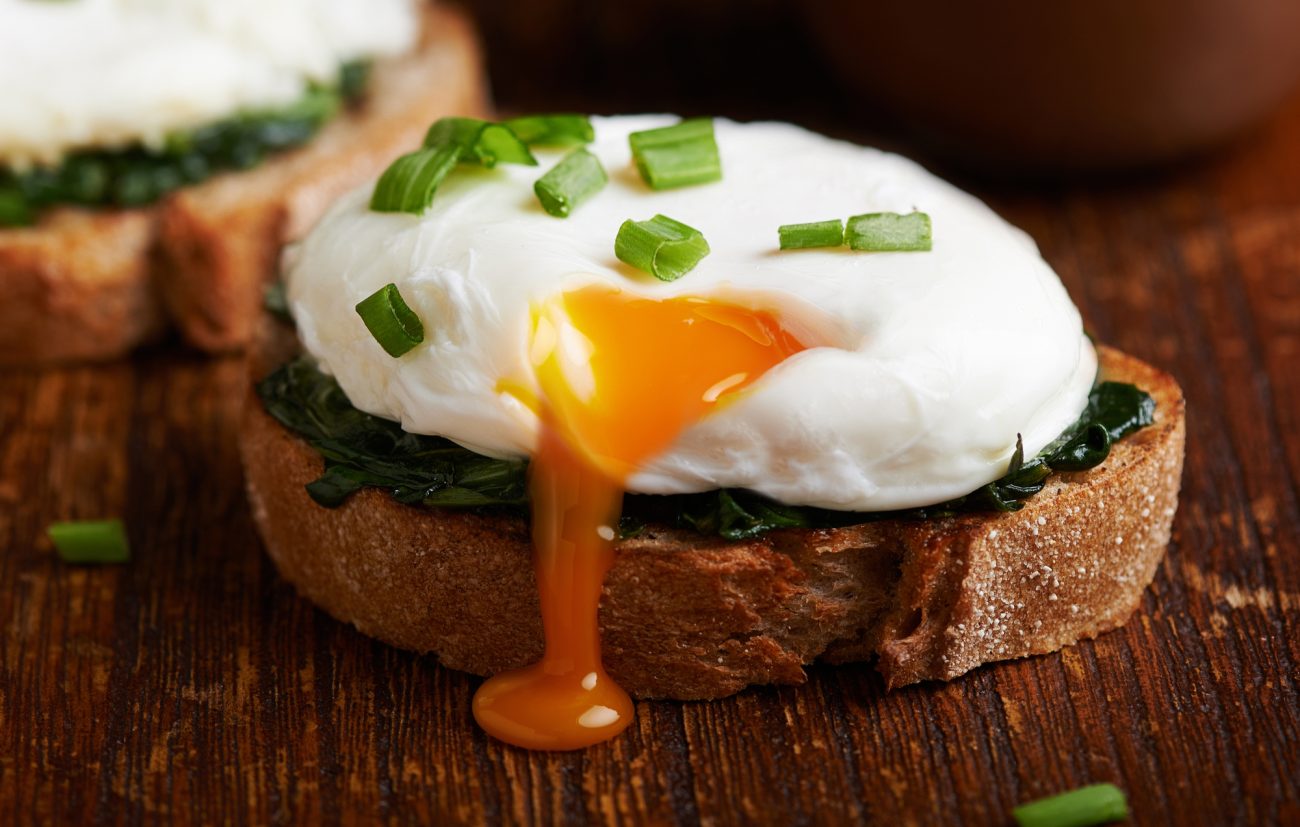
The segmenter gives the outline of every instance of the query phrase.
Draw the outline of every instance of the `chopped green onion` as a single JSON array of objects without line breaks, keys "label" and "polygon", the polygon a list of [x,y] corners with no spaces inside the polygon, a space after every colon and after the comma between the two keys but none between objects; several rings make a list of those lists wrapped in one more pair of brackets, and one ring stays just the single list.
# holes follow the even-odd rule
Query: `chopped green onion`
[{"label": "chopped green onion", "polygon": [[525,144],[507,126],[478,119],[459,117],[440,118],[429,128],[424,141],[425,147],[455,146],[459,151],[459,159],[464,162],[474,162],[490,168],[499,163],[510,163],[536,166],[537,162]]},{"label": "chopped green onion", "polygon": [[426,133],[423,143],[425,147],[436,147],[453,144],[464,152],[472,154],[474,145],[482,131],[488,122],[480,119],[461,117],[443,117],[434,122]]},{"label": "chopped green onion", "polygon": [[634,161],[644,181],[652,188],[658,190],[705,183],[721,180],[722,174],[712,119],[692,119],[667,127],[631,133],[628,137]]},{"label": "chopped green onion", "polygon": [[381,212],[406,212],[418,215],[429,207],[440,184],[455,165],[460,151],[452,145],[419,150],[399,157],[383,173],[376,184],[370,203],[370,210]]},{"label": "chopped green onion", "polygon": [[356,305],[356,310],[371,334],[389,355],[396,358],[408,352],[424,340],[424,330],[420,319],[404,301],[395,284],[389,283]]},{"label": "chopped green onion", "polygon": [[898,251],[928,251],[932,249],[931,222],[927,213],[913,212],[908,214],[890,213],[873,213],[849,217],[844,238],[852,250],[881,252]]},{"label": "chopped green onion", "polygon": [[554,114],[520,117],[507,120],[503,123],[524,143],[530,145],[557,146],[589,143],[594,140],[594,129],[588,117],[584,115],[570,114]]},{"label": "chopped green onion", "polygon": [[508,163],[535,166],[539,164],[525,144],[508,128],[499,124],[488,124],[482,131],[475,146],[475,151],[478,161],[483,165],[490,168],[499,163]]},{"label": "chopped green onion", "polygon": [[60,558],[66,562],[84,564],[127,562],[130,558],[130,551],[122,522],[118,518],[99,521],[75,521],[54,523],[48,527],[47,532]]},{"label": "chopped green onion", "polygon": [[778,228],[780,250],[801,249],[842,246],[844,242],[844,223],[837,219],[818,222],[799,224],[783,225]]},{"label": "chopped green onion", "polygon": [[555,217],[567,217],[576,207],[603,188],[608,180],[606,173],[596,156],[580,147],[570,153],[536,182],[533,189],[546,212]]},{"label": "chopped green onion", "polygon": [[629,135],[629,143],[634,152],[643,149],[657,146],[672,145],[695,140],[714,140],[714,124],[711,118],[691,118],[669,126],[634,132]]},{"label": "chopped green onion", "polygon": [[657,215],[649,220],[636,222],[629,219],[622,224],[615,239],[615,253],[618,258],[628,264],[651,274],[663,281],[674,281],[693,269],[710,251],[708,244],[699,230],[662,215]]},{"label": "chopped green onion", "polygon": [[1014,808],[1013,817],[1021,827],[1088,827],[1127,819],[1129,814],[1125,794],[1113,784],[1106,783],[1088,786],[1048,798],[1042,799]]}]

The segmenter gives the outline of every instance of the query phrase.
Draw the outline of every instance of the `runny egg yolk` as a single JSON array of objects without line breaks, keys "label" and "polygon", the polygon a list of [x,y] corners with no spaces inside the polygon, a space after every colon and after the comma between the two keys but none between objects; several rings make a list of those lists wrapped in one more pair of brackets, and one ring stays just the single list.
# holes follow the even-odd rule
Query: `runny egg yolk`
[{"label": "runny egg yolk", "polygon": [[543,428],[531,465],[532,533],[545,643],[542,661],[523,669],[498,674],[482,684],[473,701],[474,717],[489,734],[514,745],[535,749],[576,749],[611,738],[630,724],[634,713],[631,698],[607,676],[602,664],[597,616],[604,575],[611,567],[625,481],[645,462],[667,449],[682,430],[733,398],[774,366],[807,347],[773,314],[711,299],[687,297],[658,300],[631,296],[609,287],[591,286],[558,296],[535,311],[530,356],[541,394],[535,405]]}]

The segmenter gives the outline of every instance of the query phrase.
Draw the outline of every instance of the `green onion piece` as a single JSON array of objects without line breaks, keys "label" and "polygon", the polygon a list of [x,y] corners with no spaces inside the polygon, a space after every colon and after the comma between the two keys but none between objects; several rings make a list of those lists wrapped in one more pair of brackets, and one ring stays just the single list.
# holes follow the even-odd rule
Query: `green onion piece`
[{"label": "green onion piece", "polygon": [[695,140],[714,140],[714,125],[711,118],[692,118],[669,126],[634,132],[629,135],[629,142],[633,151],[659,146],[672,145]]},{"label": "green onion piece", "polygon": [[70,563],[87,564],[128,562],[131,556],[123,524],[119,518],[99,521],[75,521],[54,523],[48,527],[47,533],[61,559]]},{"label": "green onion piece", "polygon": [[507,126],[473,118],[450,117],[438,119],[426,133],[424,144],[427,148],[447,146],[455,146],[459,151],[459,159],[464,162],[477,163],[489,168],[493,167],[498,163],[510,163],[536,166],[537,162],[526,145]]},{"label": "green onion piece", "polygon": [[890,213],[873,213],[849,217],[847,224],[845,239],[851,249],[861,251],[885,252],[896,251],[928,251],[932,250],[931,221],[927,213],[913,212],[908,214]]},{"label": "green onion piece", "polygon": [[584,115],[570,114],[553,114],[520,117],[507,120],[503,125],[510,129],[520,140],[529,145],[558,146],[589,143],[594,140],[594,129],[588,117]]},{"label": "green onion piece", "polygon": [[507,127],[500,124],[489,124],[483,130],[475,146],[475,152],[480,163],[489,168],[493,167],[498,163],[506,163],[537,166],[538,162],[529,150],[526,144],[522,141]]},{"label": "green onion piece", "polygon": [[842,246],[844,242],[844,224],[840,219],[800,224],[783,225],[778,228],[780,249],[785,250]]},{"label": "green onion piece", "polygon": [[580,148],[571,152],[554,167],[537,180],[534,186],[535,192],[544,209],[552,216],[566,217],[580,204],[601,190],[608,181],[606,173],[596,156],[584,149]]},{"label": "green onion piece", "polygon": [[1021,827],[1088,827],[1126,819],[1129,813],[1124,792],[1112,784],[1106,783],[1084,787],[1052,797],[1042,799],[1014,808],[1013,817]]},{"label": "green onion piece", "polygon": [[406,212],[418,215],[429,207],[440,184],[455,165],[459,154],[458,149],[453,145],[419,150],[399,157],[383,173],[376,184],[370,203],[370,210],[381,212]]},{"label": "green onion piece", "polygon": [[18,186],[9,187],[0,187],[0,227],[26,225],[33,222],[33,214],[29,204],[22,190]]},{"label": "green onion piece", "polygon": [[635,164],[644,181],[654,189],[659,190],[705,183],[721,180],[722,175],[720,159],[711,119],[692,119],[667,127],[631,133],[629,141]]},{"label": "green onion piece", "polygon": [[424,330],[420,319],[403,300],[395,284],[389,283],[357,304],[355,309],[372,335],[389,355],[396,358],[408,352],[424,340]]},{"label": "green onion piece", "polygon": [[463,151],[472,155],[472,149],[484,127],[489,123],[480,119],[461,117],[443,117],[434,122],[426,133],[423,144],[426,147],[436,147],[448,145],[454,145]]},{"label": "green onion piece", "polygon": [[680,222],[662,215],[657,215],[649,220],[636,222],[629,219],[622,224],[615,239],[615,254],[621,261],[651,274],[663,281],[674,281],[693,269],[711,250],[701,232]]}]

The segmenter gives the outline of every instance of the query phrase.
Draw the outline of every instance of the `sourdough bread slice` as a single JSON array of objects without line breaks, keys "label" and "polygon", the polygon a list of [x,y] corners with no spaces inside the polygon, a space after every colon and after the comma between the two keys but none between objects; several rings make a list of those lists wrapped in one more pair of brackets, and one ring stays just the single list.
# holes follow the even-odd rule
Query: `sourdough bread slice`
[{"label": "sourdough bread slice", "polygon": [[66,207],[46,212],[34,227],[0,229],[0,290],[7,298],[0,306],[0,365],[24,365],[117,358],[174,326],[188,343],[210,352],[240,348],[250,340],[260,316],[262,286],[272,277],[282,243],[300,237],[337,196],[379,172],[393,158],[418,146],[429,123],[444,114],[480,114],[486,107],[485,86],[474,32],[462,13],[427,5],[420,45],[408,55],[376,63],[364,101],[328,124],[304,147],[276,155],[252,170],[221,174],[200,184],[180,190],[147,209],[97,211]]},{"label": "sourdough bread slice", "polygon": [[[929,679],[949,680],[983,663],[1049,652],[1121,625],[1134,610],[1168,544],[1183,462],[1184,402],[1174,379],[1130,356],[1100,348],[1104,378],[1135,383],[1157,400],[1156,423],[1117,442],[1106,462],[1091,471],[1056,476],[1018,512],[917,521],[894,519],[837,529],[773,531],[755,540],[734,542],[662,526],[616,544],[617,559],[606,580],[600,612],[603,651],[610,674],[635,697],[720,698],[755,683],[801,683],[807,663],[873,660],[891,687]],[[523,519],[401,505],[380,490],[364,489],[337,509],[321,508],[303,489],[322,472],[323,462],[308,445],[271,418],[254,394],[248,406],[240,443],[250,501],[264,543],[282,574],[304,595],[341,620],[397,647],[435,653],[446,666],[483,675],[523,665],[541,656],[542,634],[527,524]]]}]

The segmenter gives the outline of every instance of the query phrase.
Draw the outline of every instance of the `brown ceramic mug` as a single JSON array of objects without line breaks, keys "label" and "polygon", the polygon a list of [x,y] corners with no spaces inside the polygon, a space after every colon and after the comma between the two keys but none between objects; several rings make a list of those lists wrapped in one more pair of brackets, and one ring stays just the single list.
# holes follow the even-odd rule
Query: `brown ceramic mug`
[{"label": "brown ceramic mug", "polygon": [[936,2],[932,0],[808,2],[808,19],[849,86],[863,96],[859,104],[879,106],[914,129],[938,151],[989,168],[1060,172],[1126,167],[1176,158],[1218,144],[1263,118],[1281,102],[1300,77],[1300,0],[1005,0],[1001,2]]}]

